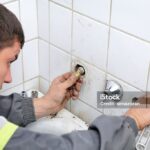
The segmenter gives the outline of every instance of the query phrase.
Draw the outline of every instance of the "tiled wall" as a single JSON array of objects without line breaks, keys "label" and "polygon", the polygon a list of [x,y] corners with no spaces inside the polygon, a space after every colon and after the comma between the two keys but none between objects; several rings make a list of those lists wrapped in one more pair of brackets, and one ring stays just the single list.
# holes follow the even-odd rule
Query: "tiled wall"
[{"label": "tiled wall", "polygon": [[115,80],[119,82],[125,91],[143,91],[150,90],[150,78],[148,83],[150,68],[150,24],[149,17],[150,11],[149,7],[150,3],[148,0],[141,0],[137,2],[136,0],[129,1],[129,0],[84,0],[38,0],[39,6],[38,10],[39,16],[39,25],[41,30],[39,34],[41,46],[40,51],[40,62],[41,66],[40,73],[40,85],[45,92],[48,87],[48,83],[55,77],[60,74],[70,70],[76,63],[80,63],[84,65],[87,72],[81,92],[80,97],[78,101],[72,101],[67,106],[70,110],[88,122],[90,122],[97,116],[102,113],[113,115],[120,115],[127,109],[97,109],[96,91],[104,90],[106,79]]},{"label": "tiled wall", "polygon": [[10,84],[4,84],[2,91],[1,89],[1,94],[9,94],[15,91],[16,92],[20,92],[23,90],[27,90],[31,88],[39,88],[39,68],[38,61],[39,63],[38,54],[38,33],[37,14],[37,1],[35,0],[0,0],[0,3],[4,4],[7,8],[11,10],[18,18],[21,22],[23,26],[26,38],[25,40],[26,40],[23,50],[21,50],[21,53],[18,60],[17,61],[13,63],[11,68],[12,72],[13,82]]},{"label": "tiled wall", "polygon": [[135,0],[130,1],[128,0],[77,0],[24,0],[14,0],[10,3],[5,2],[8,0],[3,0],[6,6],[12,9],[21,18],[26,36],[26,44],[24,48],[23,53],[20,57],[20,64],[18,60],[14,65],[14,69],[16,64],[21,71],[14,71],[14,76],[20,76],[13,81],[19,86],[23,84],[23,88],[40,86],[39,87],[42,92],[46,92],[49,86],[49,83],[57,76],[67,71],[70,71],[76,63],[80,63],[84,65],[87,72],[81,92],[80,97],[78,101],[71,101],[67,106],[70,110],[88,122],[90,122],[97,116],[103,113],[113,115],[120,115],[125,110],[107,109],[97,109],[96,98],[96,91],[104,90],[106,79],[110,79],[118,81],[123,87],[124,91],[143,91],[150,90],[150,23],[149,19],[150,9],[149,10],[150,0],[139,0],[138,2]]}]

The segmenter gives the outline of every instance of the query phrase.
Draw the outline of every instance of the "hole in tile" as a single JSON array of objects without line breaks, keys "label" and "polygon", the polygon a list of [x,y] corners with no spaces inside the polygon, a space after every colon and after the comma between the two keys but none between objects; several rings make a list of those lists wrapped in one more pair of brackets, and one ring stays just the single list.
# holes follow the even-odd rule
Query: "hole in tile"
[{"label": "hole in tile", "polygon": [[84,66],[83,66],[79,64],[77,64],[74,69],[76,73],[78,70],[82,77],[83,76],[87,73],[86,72]]}]

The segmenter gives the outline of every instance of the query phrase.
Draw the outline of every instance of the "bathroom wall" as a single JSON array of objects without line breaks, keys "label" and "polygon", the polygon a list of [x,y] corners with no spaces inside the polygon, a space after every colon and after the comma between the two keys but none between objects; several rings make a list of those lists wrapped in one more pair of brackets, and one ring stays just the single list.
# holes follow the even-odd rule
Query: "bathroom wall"
[{"label": "bathroom wall", "polygon": [[4,84],[2,91],[1,89],[1,94],[9,94],[15,91],[16,92],[20,92],[23,90],[27,90],[31,88],[39,88],[39,68],[38,61],[39,63],[38,56],[38,33],[37,14],[37,4],[36,0],[0,0],[0,3],[4,4],[7,8],[11,10],[18,18],[21,22],[23,26],[26,38],[25,41],[26,41],[23,50],[22,49],[18,60],[12,64],[11,71],[12,69],[12,74],[13,82],[10,84]]},{"label": "bathroom wall", "polygon": [[89,123],[95,118],[101,114],[118,115],[122,114],[125,110],[123,109],[97,109],[97,91],[101,91],[104,90],[106,79],[118,81],[123,87],[124,91],[142,91],[150,90],[150,23],[149,19],[150,9],[149,10],[150,1],[146,0],[133,1],[125,0],[73,0],[26,0],[0,0],[3,3],[17,14],[21,21],[25,30],[26,38],[26,43],[19,60],[12,66],[14,80],[12,84],[3,87],[4,93],[9,91],[13,87],[16,91],[29,88],[38,88],[44,93],[46,92],[52,80],[57,76],[68,71],[72,70],[75,64],[80,63],[86,67],[86,74],[79,99],[80,100],[69,102],[66,107],[72,112]]},{"label": "bathroom wall", "polygon": [[67,108],[89,123],[96,117],[101,114],[118,115],[123,114],[126,109],[97,109],[97,91],[101,91],[104,90],[106,79],[114,80],[120,83],[125,91],[132,91],[143,92],[150,89],[150,23],[149,19],[150,9],[149,10],[150,1],[146,0],[141,0],[137,2],[136,0],[129,1],[129,0],[84,0],[38,0],[38,19],[39,27],[40,49],[39,47],[40,55],[40,88],[43,92],[47,90],[49,83],[58,75],[70,70],[76,63],[80,63],[85,66],[87,72],[81,92],[80,96],[78,101],[72,101],[68,103]]}]

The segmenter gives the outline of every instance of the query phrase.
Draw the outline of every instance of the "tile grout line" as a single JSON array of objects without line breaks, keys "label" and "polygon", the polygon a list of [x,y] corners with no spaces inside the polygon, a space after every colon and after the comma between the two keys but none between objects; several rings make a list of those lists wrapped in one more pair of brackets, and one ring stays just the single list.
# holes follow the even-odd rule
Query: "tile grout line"
[{"label": "tile grout line", "polygon": [[35,37],[25,41],[25,43],[26,43],[30,42],[34,40],[38,40],[39,39],[38,35],[37,37]]},{"label": "tile grout line", "polygon": [[[39,38],[39,11],[38,4],[38,0],[36,0],[36,4],[37,18],[37,31],[38,39],[37,37],[38,43],[37,42],[38,46],[38,75],[40,75],[40,61],[39,50],[40,52],[39,47],[39,41],[40,43]],[[38,86],[40,86],[40,79],[38,82]]]},{"label": "tile grout line", "polygon": [[49,82],[51,78],[51,67],[50,69],[51,65],[51,59],[50,61],[51,55],[51,45],[49,43],[51,42],[50,31],[51,33],[50,26],[50,17],[51,19],[50,13],[51,5],[51,1],[48,1],[48,26],[49,30],[48,33],[49,31],[48,36],[49,40],[48,38],[49,42],[48,44],[49,46]]},{"label": "tile grout line", "polygon": [[44,77],[40,75],[39,77],[48,82],[51,82],[49,80]]},{"label": "tile grout line", "polygon": [[6,2],[2,3],[2,5],[6,5],[10,3],[18,1],[19,0],[13,0]]},{"label": "tile grout line", "polygon": [[[4,92],[8,92],[7,91],[17,87],[22,85],[23,87],[24,82],[22,82],[18,84],[6,89],[0,91],[0,94]],[[23,90],[24,90],[24,89],[23,88]]]},{"label": "tile grout line", "polygon": [[[72,12],[71,25],[71,53],[70,51],[71,57],[71,63],[72,61],[72,57],[73,53],[72,55],[73,47],[73,18],[74,20],[73,9],[72,11],[71,14]],[[73,7],[73,0],[72,1],[72,9]],[[72,69],[72,66],[70,65],[71,68],[69,69]]]},{"label": "tile grout line", "polygon": [[133,34],[123,30],[124,29],[120,29],[114,26],[110,26],[111,28],[117,31],[127,35],[131,37],[137,39],[135,40],[139,40],[147,44],[150,44],[150,41],[142,38],[142,37],[137,36]]},{"label": "tile grout line", "polygon": [[107,45],[108,43],[107,48],[107,56],[106,65],[106,69],[105,82],[107,80],[108,68],[109,54],[110,40],[110,35],[111,29],[110,24],[111,26],[111,21],[112,7],[112,0],[111,0],[110,4],[110,8],[109,21],[109,26],[108,37],[108,41]]},{"label": "tile grout line", "polygon": [[[111,29],[110,24],[111,26],[111,21],[112,7],[112,0],[110,2],[110,6],[109,10],[110,8],[109,17],[109,24],[108,35],[108,39],[107,43],[108,41],[107,46],[107,54],[106,63],[106,67],[105,80],[105,84],[106,84],[108,72],[108,68],[109,54],[110,40],[110,35]],[[103,114],[104,113],[104,109],[102,109]]]},{"label": "tile grout line", "polygon": [[[72,72],[72,65],[73,57],[72,59],[73,52],[72,54],[73,50],[73,29],[74,25],[73,27],[74,18],[73,9],[74,5],[74,1],[72,0],[72,7],[71,14],[72,12],[71,25],[71,50],[70,54],[71,52],[70,61],[71,59],[70,65],[70,69]],[[71,113],[71,99],[69,102],[69,110]]]},{"label": "tile grout line", "polygon": [[109,75],[125,83],[126,84],[127,84],[132,87],[140,91],[144,91],[143,90],[137,87],[126,81],[108,72],[107,75]]},{"label": "tile grout line", "polygon": [[[149,86],[148,88],[150,80],[150,61],[149,64],[148,71],[147,78],[146,91],[147,93],[149,89],[150,90],[149,88],[148,90]],[[150,92],[150,91],[149,90],[149,92]]]},{"label": "tile grout line", "polygon": [[101,111],[99,110],[95,107],[87,103],[83,100],[80,98],[79,99],[80,101],[88,106],[98,112],[103,114],[103,110]]}]

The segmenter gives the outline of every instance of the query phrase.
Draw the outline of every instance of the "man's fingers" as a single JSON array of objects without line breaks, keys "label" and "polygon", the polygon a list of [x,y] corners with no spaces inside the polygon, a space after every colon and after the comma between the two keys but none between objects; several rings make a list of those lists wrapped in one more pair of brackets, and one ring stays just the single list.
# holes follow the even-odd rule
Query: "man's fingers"
[{"label": "man's fingers", "polygon": [[78,91],[74,89],[73,92],[73,96],[79,96],[79,92]]},{"label": "man's fingers", "polygon": [[78,81],[78,82],[83,83],[83,76],[81,76],[79,80]]},{"label": "man's fingers", "polygon": [[79,98],[79,92],[75,89],[73,90],[72,99],[74,100]]},{"label": "man's fingers", "polygon": [[76,90],[79,91],[81,90],[82,83],[77,82],[75,86]]},{"label": "man's fingers", "polygon": [[59,81],[63,82],[69,78],[72,74],[72,72],[68,72],[58,77],[59,79]]},{"label": "man's fingers", "polygon": [[72,79],[75,79],[75,82],[73,82],[72,86],[76,81],[79,83],[83,83],[83,79],[81,76],[79,79],[79,77],[75,75],[76,74],[72,72],[68,72],[56,78],[58,82],[65,82],[67,80],[74,81]]},{"label": "man's fingers", "polygon": [[62,75],[64,79],[68,79],[72,74],[72,72],[68,72]]},{"label": "man's fingers", "polygon": [[72,75],[65,81],[64,81],[63,85],[66,89],[70,87],[75,84],[78,79],[78,78],[73,72]]},{"label": "man's fingers", "polygon": [[77,100],[79,98],[75,96],[72,97],[73,100]]}]

